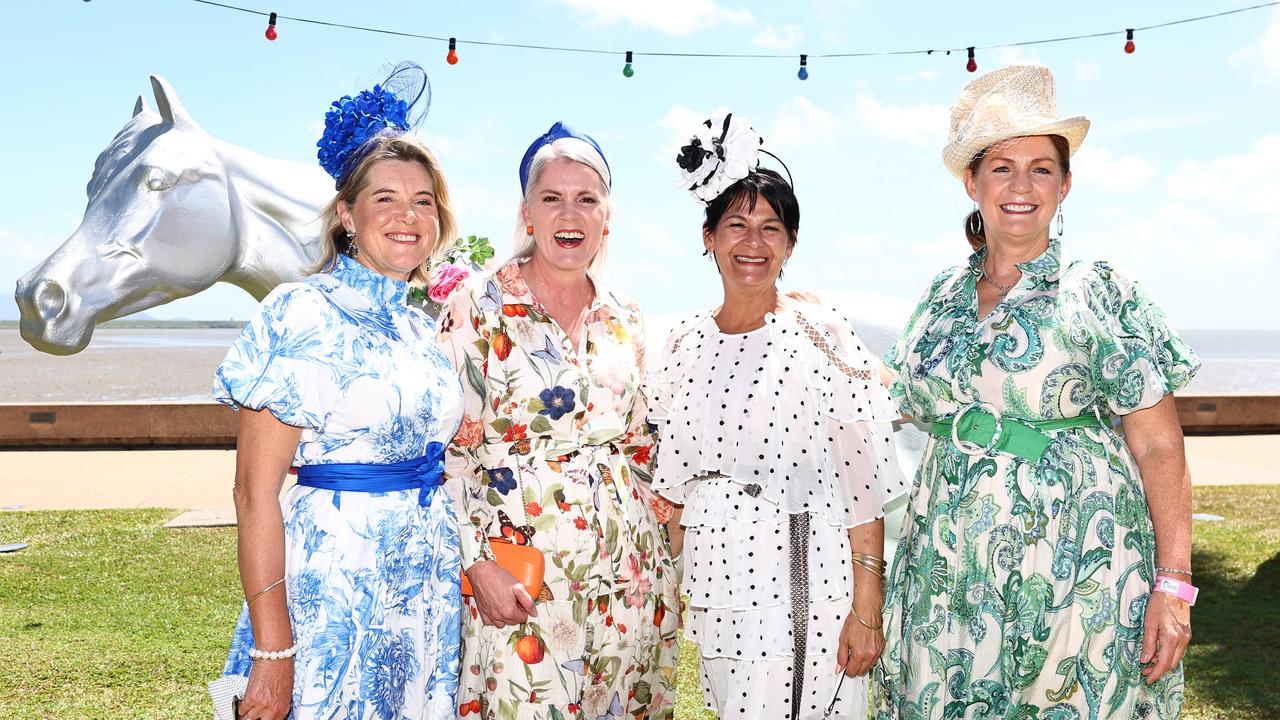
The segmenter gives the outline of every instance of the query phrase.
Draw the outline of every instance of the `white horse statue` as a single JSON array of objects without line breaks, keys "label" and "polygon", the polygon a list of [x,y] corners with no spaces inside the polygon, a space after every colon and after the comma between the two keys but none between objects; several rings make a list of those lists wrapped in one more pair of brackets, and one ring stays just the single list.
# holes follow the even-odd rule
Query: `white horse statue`
[{"label": "white horse statue", "polygon": [[320,259],[319,217],[323,206],[334,194],[332,179],[317,167],[264,157],[209,136],[186,112],[170,84],[159,76],[150,76],[158,112],[151,111],[140,95],[130,120],[97,159],[87,190],[88,202],[81,224],[51,256],[18,281],[15,296],[21,315],[20,328],[23,338],[36,349],[58,355],[74,354],[87,346],[97,323],[141,311],[199,292],[219,281],[230,282],[260,299],[279,283],[302,278]]}]

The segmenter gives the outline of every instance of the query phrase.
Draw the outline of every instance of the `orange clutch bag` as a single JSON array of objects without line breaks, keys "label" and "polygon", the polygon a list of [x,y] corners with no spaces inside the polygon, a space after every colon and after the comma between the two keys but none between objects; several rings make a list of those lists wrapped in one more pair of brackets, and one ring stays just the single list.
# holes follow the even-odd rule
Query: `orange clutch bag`
[{"label": "orange clutch bag", "polygon": [[[541,551],[532,547],[514,544],[504,538],[490,538],[490,547],[499,566],[511,573],[524,587],[532,599],[538,599],[542,591],[545,566],[545,557]],[[461,576],[461,594],[465,596],[473,596],[473,589],[464,571]]]}]

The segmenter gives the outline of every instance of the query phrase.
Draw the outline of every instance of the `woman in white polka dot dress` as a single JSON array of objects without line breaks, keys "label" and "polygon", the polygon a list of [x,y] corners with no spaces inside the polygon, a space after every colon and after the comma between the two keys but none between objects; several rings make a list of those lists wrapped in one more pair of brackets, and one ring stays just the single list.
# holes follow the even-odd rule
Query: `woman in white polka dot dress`
[{"label": "woman in white polka dot dress", "polygon": [[684,508],[671,523],[673,552],[683,552],[683,592],[690,597],[685,635],[700,646],[705,703],[723,718],[866,718],[866,674],[882,650],[883,506],[907,486],[896,459],[890,424],[899,415],[878,380],[878,361],[863,348],[846,318],[836,311],[779,297],[777,279],[796,245],[800,208],[790,184],[774,171],[759,168],[760,138],[745,119],[723,112],[702,124],[678,159],[689,188],[707,207],[702,239],[725,287],[722,306],[684,321],[671,333],[650,385],[650,416],[661,432],[654,488]]}]

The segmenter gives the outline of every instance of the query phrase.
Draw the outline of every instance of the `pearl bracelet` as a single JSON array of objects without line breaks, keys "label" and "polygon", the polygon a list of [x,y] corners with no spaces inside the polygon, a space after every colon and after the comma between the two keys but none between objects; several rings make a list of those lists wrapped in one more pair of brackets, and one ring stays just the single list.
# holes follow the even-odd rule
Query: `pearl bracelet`
[{"label": "pearl bracelet", "polygon": [[248,648],[247,653],[252,660],[258,660],[273,661],[287,659],[293,657],[299,649],[296,644],[283,650],[275,651],[263,651],[253,647]]}]

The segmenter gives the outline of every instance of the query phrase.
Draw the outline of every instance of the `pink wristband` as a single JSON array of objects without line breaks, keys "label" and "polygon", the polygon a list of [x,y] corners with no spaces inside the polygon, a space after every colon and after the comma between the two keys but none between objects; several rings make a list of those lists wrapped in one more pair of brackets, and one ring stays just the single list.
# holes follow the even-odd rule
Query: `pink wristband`
[{"label": "pink wristband", "polygon": [[1198,595],[1198,588],[1186,582],[1181,581],[1165,575],[1157,575],[1153,587],[1154,591],[1170,594],[1185,601],[1190,605],[1194,605]]}]

